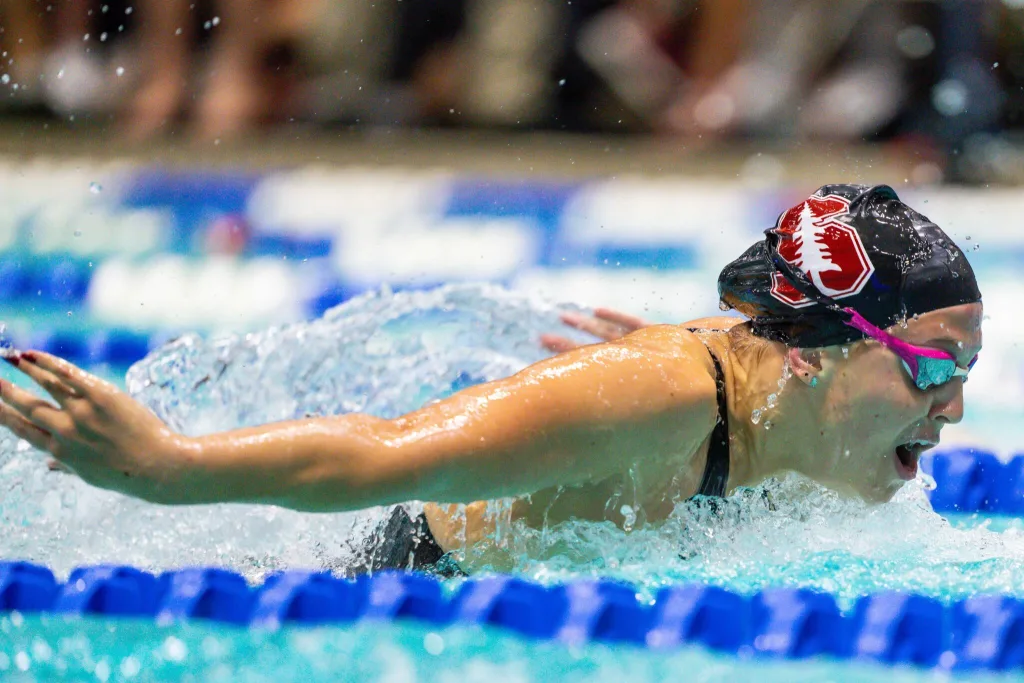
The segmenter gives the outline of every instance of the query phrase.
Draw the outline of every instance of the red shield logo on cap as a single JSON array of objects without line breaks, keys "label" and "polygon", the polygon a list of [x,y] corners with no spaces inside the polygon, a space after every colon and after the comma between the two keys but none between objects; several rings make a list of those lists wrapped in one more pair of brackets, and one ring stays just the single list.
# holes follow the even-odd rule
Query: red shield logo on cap
[{"label": "red shield logo on cap", "polygon": [[[775,232],[780,235],[779,253],[786,261],[806,274],[822,293],[837,299],[857,294],[861,291],[875,269],[856,230],[836,219],[848,213],[849,201],[835,194],[822,197],[814,196],[785,212],[779,219]],[[779,273],[773,273],[771,296],[789,305],[798,308],[815,303],[802,294]]]}]

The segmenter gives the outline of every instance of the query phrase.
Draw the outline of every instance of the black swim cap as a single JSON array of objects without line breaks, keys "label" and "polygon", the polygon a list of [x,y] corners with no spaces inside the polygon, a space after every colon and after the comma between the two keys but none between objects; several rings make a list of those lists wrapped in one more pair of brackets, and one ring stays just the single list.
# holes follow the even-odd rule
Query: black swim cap
[{"label": "black swim cap", "polygon": [[765,237],[724,268],[719,277],[719,296],[723,304],[751,318],[753,334],[791,346],[809,348],[846,343],[865,337],[861,332],[843,323],[850,317],[841,308],[851,307],[882,330],[913,315],[982,300],[975,276],[966,256],[938,226],[900,201],[894,190],[887,186],[825,185],[803,202],[783,213],[774,227],[765,231]]}]

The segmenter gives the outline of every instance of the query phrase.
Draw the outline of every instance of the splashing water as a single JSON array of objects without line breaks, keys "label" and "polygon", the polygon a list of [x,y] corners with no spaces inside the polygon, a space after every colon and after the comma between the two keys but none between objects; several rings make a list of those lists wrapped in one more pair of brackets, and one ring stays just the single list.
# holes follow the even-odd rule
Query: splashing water
[{"label": "splashing water", "polygon": [[[908,485],[891,503],[876,506],[843,498],[793,474],[755,489],[743,489],[725,501],[681,502],[667,521],[653,524],[631,514],[628,532],[608,522],[572,521],[535,530],[515,521],[501,527],[500,549],[514,573],[546,583],[599,575],[633,582],[647,596],[665,584],[700,580],[748,593],[769,585],[806,586],[831,592],[847,603],[860,594],[882,590],[910,590],[950,600],[983,591],[1024,596],[1024,525],[950,522],[931,511],[920,484]],[[426,292],[375,293],[348,302],[313,322],[209,342],[191,334],[174,341],[129,370],[128,391],[179,430],[192,435],[275,420],[360,410],[387,417],[401,414],[476,382],[505,376],[547,355],[536,343],[540,332],[576,333],[560,325],[556,306],[492,286],[450,286]],[[153,570],[189,565],[225,565],[253,578],[283,567],[323,567],[343,570],[359,560],[365,542],[385,516],[382,509],[343,514],[302,514],[268,506],[224,505],[178,508],[155,506],[90,488],[74,478],[47,472],[41,455],[4,433],[0,438],[0,558],[18,557],[48,564],[61,574],[77,564],[105,562],[129,563]],[[495,510],[509,510],[508,501],[497,501]]]}]

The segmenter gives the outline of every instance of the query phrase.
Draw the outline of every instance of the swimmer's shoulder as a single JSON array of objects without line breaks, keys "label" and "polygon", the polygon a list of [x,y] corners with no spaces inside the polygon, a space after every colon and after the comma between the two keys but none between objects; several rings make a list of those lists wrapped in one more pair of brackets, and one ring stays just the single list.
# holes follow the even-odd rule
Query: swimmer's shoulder
[{"label": "swimmer's shoulder", "polygon": [[692,331],[693,324],[681,325],[664,324],[647,326],[630,334],[615,342],[627,345],[643,353],[650,358],[659,360],[659,366],[666,372],[683,380],[688,388],[687,395],[709,406],[717,407],[717,390],[715,366],[701,333]]},{"label": "swimmer's shoulder", "polygon": [[721,342],[715,337],[721,337],[732,328],[745,322],[742,318],[720,316],[703,318],[675,325],[670,324],[652,325],[641,329],[625,337],[629,342],[656,352],[670,354],[678,358],[692,359],[707,371],[713,379],[716,372],[709,352],[709,348],[716,349],[721,347]]}]

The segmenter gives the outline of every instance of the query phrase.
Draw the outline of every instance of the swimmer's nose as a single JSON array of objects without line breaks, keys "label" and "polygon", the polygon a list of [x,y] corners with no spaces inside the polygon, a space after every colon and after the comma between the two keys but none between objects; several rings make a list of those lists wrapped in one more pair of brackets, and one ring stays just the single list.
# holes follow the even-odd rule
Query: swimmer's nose
[{"label": "swimmer's nose", "polygon": [[964,410],[963,389],[963,382],[955,379],[936,389],[933,399],[933,405],[929,415],[931,419],[947,423],[954,424],[961,422]]}]

